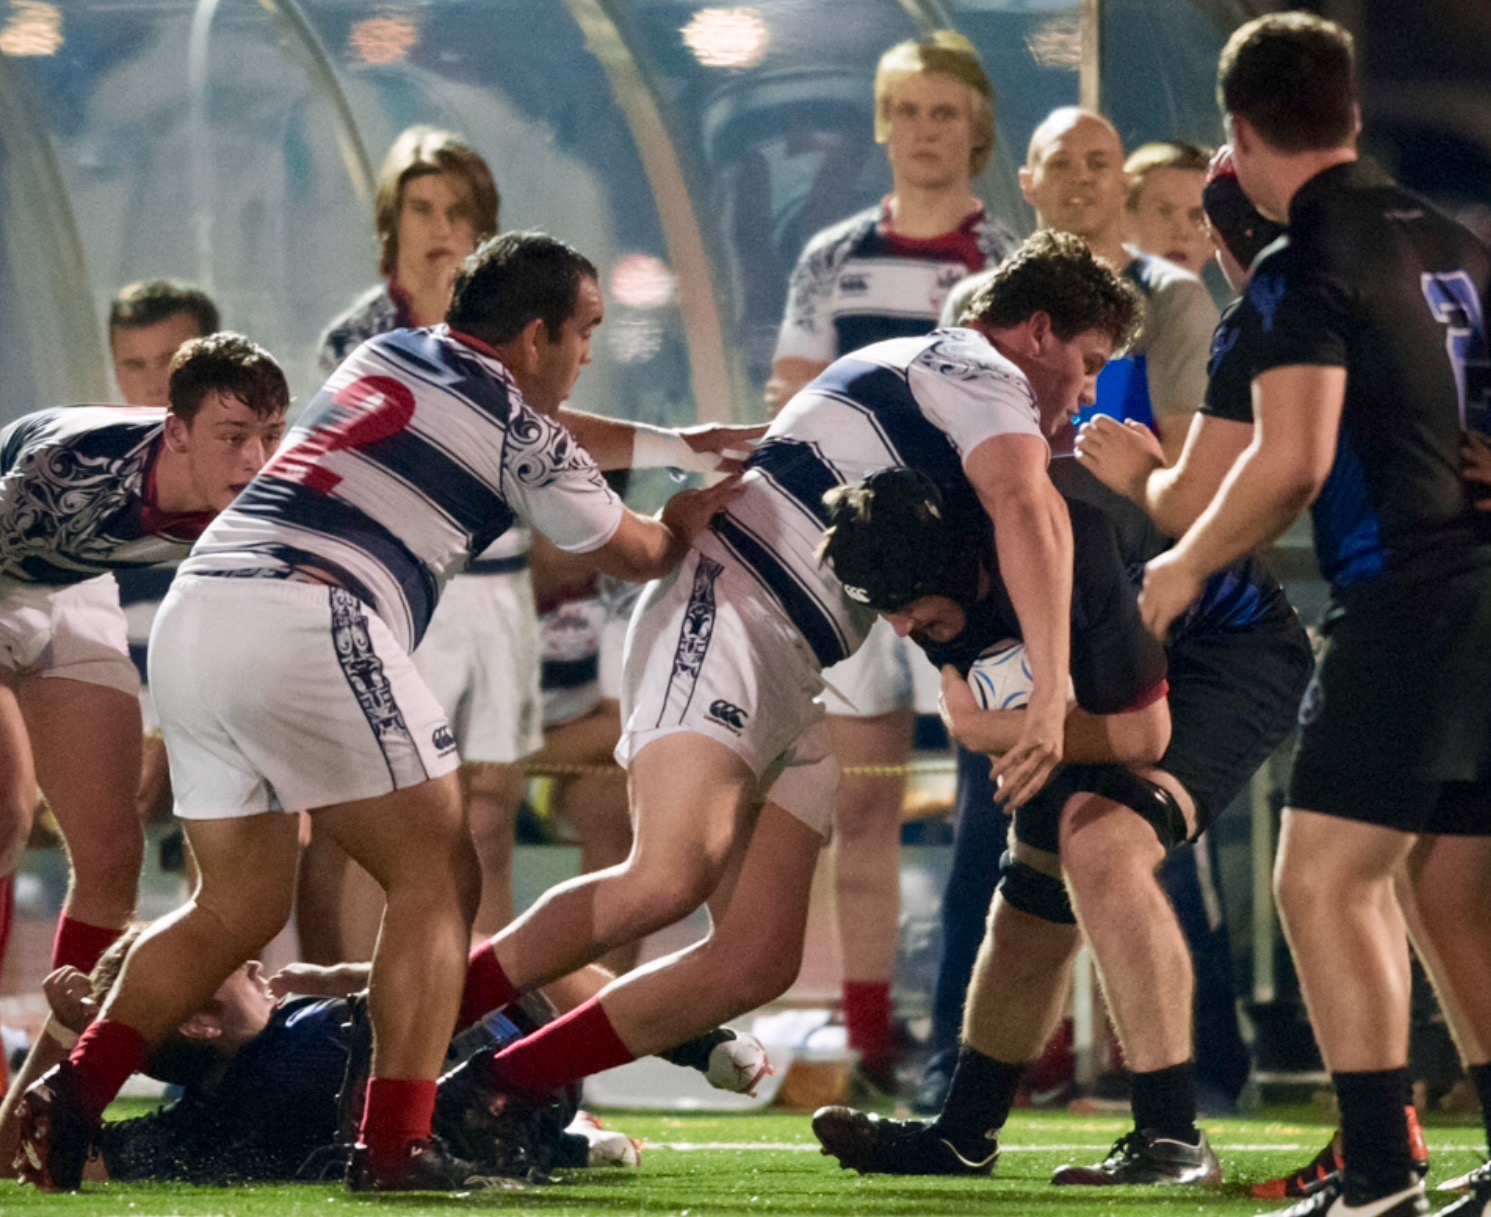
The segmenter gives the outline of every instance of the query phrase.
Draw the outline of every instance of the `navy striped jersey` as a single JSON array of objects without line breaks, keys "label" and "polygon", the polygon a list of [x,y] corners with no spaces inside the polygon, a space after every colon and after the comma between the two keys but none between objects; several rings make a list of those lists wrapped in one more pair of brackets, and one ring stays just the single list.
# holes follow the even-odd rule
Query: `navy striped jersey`
[{"label": "navy striped jersey", "polygon": [[198,541],[181,573],[282,577],[299,567],[325,572],[377,612],[403,646],[411,650],[424,633],[444,582],[521,519],[566,551],[591,552],[610,540],[625,511],[592,459],[562,425],[528,407],[510,373],[490,349],[441,327],[397,331],[368,340],[341,365],[305,410],[273,459]]},{"label": "navy striped jersey", "polygon": [[868,609],[847,597],[840,582],[816,554],[828,516],[822,501],[825,491],[891,465],[916,468],[943,482],[961,474],[966,455],[986,440],[1008,434],[1042,437],[1033,391],[1024,374],[975,330],[953,329],[876,344],[835,361],[787,404],[748,463],[745,490],[697,544],[713,554],[722,549],[745,566],[786,612],[825,667],[856,651],[874,618]]},{"label": "navy striped jersey", "polygon": [[152,474],[163,436],[165,411],[155,407],[76,406],[45,410],[22,417],[0,431],[0,578],[35,584],[70,586],[116,569],[147,566],[183,557],[210,517],[206,512],[167,516],[152,507]]},{"label": "navy striped jersey", "polygon": [[1312,509],[1316,551],[1322,571],[1336,590],[1388,574],[1428,577],[1461,563],[1474,549],[1489,557],[1487,535],[1461,471],[1462,429],[1491,429],[1491,375],[1484,312],[1491,263],[1486,250],[1470,232],[1363,161],[1330,167],[1303,185],[1291,200],[1288,233],[1259,256],[1248,287],[1243,332],[1251,380],[1272,369],[1305,365],[1345,368],[1347,381],[1334,465]]},{"label": "navy striped jersey", "polygon": [[950,289],[965,276],[1001,261],[1017,244],[1010,231],[978,209],[958,229],[933,239],[906,238],[894,231],[885,201],[815,235],[808,243],[791,276],[787,304],[773,359],[800,358],[823,363],[868,344],[897,337],[920,336],[935,326]]}]

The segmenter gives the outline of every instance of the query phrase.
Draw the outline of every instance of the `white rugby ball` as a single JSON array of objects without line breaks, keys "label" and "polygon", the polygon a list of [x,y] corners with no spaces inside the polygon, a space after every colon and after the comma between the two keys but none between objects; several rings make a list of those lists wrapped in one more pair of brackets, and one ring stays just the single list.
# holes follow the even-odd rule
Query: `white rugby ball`
[{"label": "white rugby ball", "polygon": [[1012,710],[1026,708],[1034,684],[1025,645],[1018,641],[1005,641],[990,648],[974,662],[967,676],[967,681],[980,707],[987,710]]}]

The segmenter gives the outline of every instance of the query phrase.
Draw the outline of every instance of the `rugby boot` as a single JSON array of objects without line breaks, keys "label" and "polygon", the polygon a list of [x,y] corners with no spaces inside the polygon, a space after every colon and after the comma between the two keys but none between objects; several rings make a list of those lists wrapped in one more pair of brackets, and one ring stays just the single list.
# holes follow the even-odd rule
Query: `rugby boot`
[{"label": "rugby boot", "polygon": [[999,1156],[997,1137],[992,1131],[976,1137],[962,1137],[934,1123],[901,1121],[863,1113],[844,1106],[827,1106],[816,1111],[811,1124],[825,1155],[836,1157],[842,1169],[853,1169],[863,1174],[990,1176]]},{"label": "rugby boot", "polygon": [[1443,1192],[1466,1193],[1473,1191],[1478,1185],[1491,1184],[1491,1161],[1480,1165],[1465,1173],[1438,1184],[1435,1190]]},{"label": "rugby boot", "polygon": [[1491,1217],[1491,1164],[1486,1164],[1464,1177],[1468,1189],[1468,1193],[1439,1211],[1436,1217]]},{"label": "rugby boot", "polygon": [[1362,1181],[1356,1180],[1345,1172],[1339,1172],[1324,1185],[1286,1210],[1277,1211],[1268,1217],[1429,1217],[1431,1210],[1422,1181],[1412,1174],[1401,1185],[1388,1193],[1374,1195]]},{"label": "rugby boot", "polygon": [[1216,1187],[1222,1183],[1222,1173],[1218,1160],[1203,1131],[1196,1146],[1171,1138],[1161,1137],[1147,1130],[1136,1130],[1120,1138],[1102,1163],[1089,1167],[1066,1165],[1054,1172],[1052,1184],[1066,1186],[1102,1186],[1172,1184]]},{"label": "rugby boot", "polygon": [[346,1185],[352,1192],[458,1192],[523,1190],[524,1184],[517,1179],[485,1172],[473,1163],[453,1156],[439,1139],[433,1138],[408,1145],[406,1155],[392,1167],[375,1169],[368,1146],[360,1143],[354,1147],[345,1178]]},{"label": "rugby boot", "polygon": [[[1291,1174],[1266,1181],[1251,1188],[1251,1195],[1258,1199],[1277,1200],[1304,1198],[1319,1190],[1343,1169],[1338,1130],[1331,1140],[1306,1166]],[[1405,1109],[1415,1172],[1422,1178],[1428,1174],[1430,1165],[1429,1152],[1415,1108],[1409,1105]],[[1463,1186],[1449,1190],[1466,1191]]]},{"label": "rugby boot", "polygon": [[96,1129],[82,1112],[73,1092],[73,1076],[65,1063],[49,1070],[22,1095],[18,1105],[19,1128],[17,1153],[14,1164],[19,1180],[47,1192],[75,1192],[80,1186]]}]

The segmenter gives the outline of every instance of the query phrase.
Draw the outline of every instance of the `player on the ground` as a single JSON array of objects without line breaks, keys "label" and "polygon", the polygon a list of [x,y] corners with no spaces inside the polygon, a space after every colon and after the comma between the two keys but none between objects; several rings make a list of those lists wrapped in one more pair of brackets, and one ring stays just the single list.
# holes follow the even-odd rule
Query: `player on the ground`
[{"label": "player on the ground", "polygon": [[[1222,53],[1218,89],[1240,182],[1261,213],[1290,230],[1255,263],[1245,305],[1254,328],[1247,350],[1256,434],[1217,495],[1174,549],[1148,564],[1142,607],[1152,630],[1164,632],[1206,573],[1278,535],[1312,503],[1316,551],[1333,591],[1320,667],[1305,698],[1276,874],[1279,905],[1323,1057],[1334,1078],[1342,1116],[1344,1173],[1290,1213],[1403,1217],[1430,1211],[1414,1165],[1406,1120],[1409,962],[1392,882],[1406,860],[1410,876],[1409,923],[1481,1092],[1491,1098],[1491,934],[1485,929],[1491,835],[1491,541],[1461,468],[1462,431],[1486,427],[1484,301],[1491,268],[1486,251],[1469,233],[1359,159],[1351,39],[1339,26],[1299,12],[1259,19],[1237,30]],[[1491,1200],[1491,1181],[1447,1211],[1483,1214]]]},{"label": "player on the ground", "polygon": [[[886,1121],[838,1107],[819,1112],[814,1130],[845,1167],[892,1173],[988,1173],[997,1157],[997,1140],[1025,1068],[1039,1057],[1065,1007],[1080,926],[1090,944],[1133,1076],[1135,1130],[1120,1139],[1108,1159],[1095,1167],[1062,1167],[1052,1181],[1061,1185],[1217,1183],[1221,1170],[1196,1122],[1195,1069],[1191,1054],[1189,958],[1154,874],[1171,847],[1198,834],[1221,811],[1287,732],[1311,663],[1305,633],[1278,585],[1252,560],[1215,577],[1169,648],[1169,741],[1161,756],[1134,759],[1115,746],[1111,725],[1086,765],[1069,764],[1035,800],[1015,812],[1011,845],[967,1001],[959,1058],[945,1103],[934,1123]],[[971,547],[947,521],[895,512],[878,498],[836,518],[825,552],[844,578],[865,583],[869,603],[924,647],[932,661],[965,671],[984,650],[1009,635],[996,566],[987,570],[976,594],[955,572]],[[1137,510],[1105,491],[1070,460],[1052,468],[1071,504],[1077,540],[1073,627],[1073,677],[1083,706],[1083,676],[1094,670],[1138,671],[1133,590],[1123,573],[1164,545]],[[977,752],[999,752],[1018,721],[1018,712],[979,712],[962,680],[948,673],[943,686],[957,736]]]},{"label": "player on the ground", "polygon": [[625,735],[619,752],[629,765],[637,842],[625,869],[582,877],[553,889],[474,960],[487,977],[482,1005],[494,1007],[708,902],[715,922],[710,936],[664,961],[626,976],[534,1037],[487,1063],[519,1121],[524,1097],[680,1041],[781,994],[797,975],[812,875],[831,820],[834,773],[815,701],[822,668],[854,651],[870,624],[870,614],[816,558],[827,489],[886,465],[910,465],[944,477],[966,472],[994,526],[1002,567],[1036,677],[1022,736],[997,764],[1011,805],[1024,804],[1043,786],[1060,758],[1066,712],[1071,545],[1067,511],[1046,474],[1049,436],[1091,398],[1095,379],[1112,350],[1122,350],[1138,317],[1135,296],[1073,237],[1046,233],[1031,239],[1003,266],[971,312],[970,327],[875,345],[835,362],[778,417],[751,463],[742,497],[697,540],[690,558],[673,578],[650,586],[633,621],[624,678]]},{"label": "player on the ground", "polygon": [[[594,551],[605,570],[637,580],[671,571],[735,486],[677,494],[657,520],[630,513],[603,483],[595,459],[622,466],[633,457],[633,427],[559,409],[584,365],[603,310],[595,268],[572,248],[539,233],[515,233],[491,240],[462,267],[446,326],[386,335],[363,344],[308,406],[287,442],[233,508],[204,533],[178,576],[156,626],[152,676],[171,757],[177,804],[202,875],[194,901],[151,927],[130,952],[121,981],[67,1062],[23,1096],[23,1177],[47,1189],[75,1187],[103,1109],[157,1043],[284,925],[293,889],[301,808],[380,881],[389,904],[373,963],[370,1009],[377,1035],[360,1140],[347,1177],[354,1190],[458,1187],[471,1171],[430,1138],[435,1081],[461,998],[478,877],[454,775],[459,758],[447,723],[407,657],[432,614],[443,579],[522,517],[566,548]],[[694,443],[733,443],[739,434],[718,428]]]},{"label": "player on the ground", "polygon": [[[935,326],[943,301],[954,282],[1000,261],[1017,243],[1006,227],[988,214],[972,188],[995,148],[994,91],[973,45],[954,31],[940,31],[927,38],[900,43],[880,56],[874,80],[875,138],[885,149],[893,186],[881,203],[818,233],[808,242],[793,272],[767,396],[776,409],[841,355],[882,340],[923,334]],[[913,649],[878,622],[857,654],[825,673],[825,698],[832,749],[842,770],[876,765],[881,773],[842,773],[836,803],[833,855],[837,916],[843,968],[842,1008],[850,1046],[859,1053],[858,1073],[877,1089],[894,1090],[897,1047],[891,1020],[891,980],[899,937],[901,821],[907,782],[894,771],[910,757],[914,724]]]}]

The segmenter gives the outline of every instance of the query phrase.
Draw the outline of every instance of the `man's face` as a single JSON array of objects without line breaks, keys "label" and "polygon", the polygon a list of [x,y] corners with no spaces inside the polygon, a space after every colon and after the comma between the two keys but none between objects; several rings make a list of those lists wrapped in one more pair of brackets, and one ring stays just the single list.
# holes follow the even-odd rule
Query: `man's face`
[{"label": "man's face", "polygon": [[112,327],[111,344],[115,375],[123,402],[128,405],[164,407],[169,404],[168,392],[170,363],[180,346],[187,341],[202,336],[196,318],[189,312],[178,312],[153,325],[142,327]]},{"label": "man's face", "polygon": [[166,441],[173,451],[185,454],[194,499],[216,513],[225,509],[248,484],[274,452],[286,431],[283,413],[267,418],[257,414],[239,398],[216,390],[208,390],[197,413],[188,424],[172,414],[166,417]]},{"label": "man's face", "polygon": [[1206,232],[1202,195],[1205,182],[1205,172],[1158,167],[1146,175],[1135,208],[1130,214],[1132,241],[1144,252],[1165,258],[1199,275],[1214,249]]},{"label": "man's face", "polygon": [[916,599],[896,612],[880,614],[892,627],[897,635],[939,644],[951,642],[961,634],[967,625],[967,613],[954,599],[940,595],[930,595]]},{"label": "man's face", "polygon": [[968,190],[973,137],[972,107],[973,93],[969,86],[952,77],[937,73],[922,73],[898,80],[889,92],[888,104],[889,131],[885,148],[896,188]]},{"label": "man's face", "polygon": [[1064,342],[1049,330],[1032,355],[1011,357],[1026,374],[1035,392],[1043,430],[1048,437],[1055,435],[1071,422],[1080,411],[1095,404],[1097,379],[1113,352],[1112,339],[1100,330],[1088,330]]},{"label": "man's face", "polygon": [[564,324],[555,340],[551,341],[546,326],[539,328],[537,366],[520,378],[520,387],[528,404],[543,413],[552,415],[570,395],[583,367],[591,362],[591,344],[594,333],[603,320],[603,303],[598,281],[585,276],[579,280],[575,310]]},{"label": "man's face", "polygon": [[1069,125],[1046,134],[1043,143],[1034,148],[1031,163],[1020,173],[1022,193],[1037,213],[1040,226],[1074,234],[1090,242],[1099,242],[1122,226],[1129,180],[1122,168],[1124,156],[1121,142],[1110,126],[1089,115],[1077,115]]},{"label": "man's face", "polygon": [[410,287],[452,279],[461,262],[474,251],[477,245],[473,203],[467,183],[449,173],[430,173],[408,180],[403,188],[397,228],[398,254],[395,276],[399,282]]},{"label": "man's face", "polygon": [[269,1023],[277,1003],[271,993],[260,962],[254,959],[246,963],[230,975],[216,991],[214,998],[219,1008],[218,1014],[225,1046],[237,1047],[257,1037]]}]

